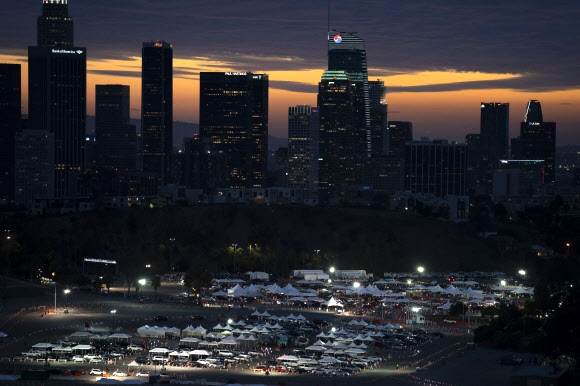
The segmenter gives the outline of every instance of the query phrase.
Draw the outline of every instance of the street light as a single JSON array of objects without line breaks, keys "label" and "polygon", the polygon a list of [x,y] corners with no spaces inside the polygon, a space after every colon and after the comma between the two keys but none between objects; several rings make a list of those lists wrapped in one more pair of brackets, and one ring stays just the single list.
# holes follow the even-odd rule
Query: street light
[{"label": "street light", "polygon": [[71,291],[68,288],[64,290],[65,297],[66,301],[66,304],[65,313],[68,313],[68,295]]},{"label": "street light", "polygon": [[526,271],[522,269],[521,269],[517,272],[521,275],[524,276],[526,275]]},{"label": "street light", "polygon": [[141,287],[141,294],[143,297],[143,287],[146,283],[146,279],[141,279],[138,281]]},{"label": "street light", "polygon": [[234,254],[234,276],[236,273],[236,259],[237,245],[238,245],[237,243],[233,243],[232,245],[234,248],[233,252]]},{"label": "street light", "polygon": [[171,243],[170,258],[170,272],[173,272],[173,261],[174,245],[175,239],[176,238],[172,237],[169,239]]},{"label": "street light", "polygon": [[424,272],[424,270],[425,270],[423,266],[419,266],[417,269],[418,273],[419,271],[419,276],[422,276]]},{"label": "street light", "polygon": [[500,283],[501,286],[506,286],[506,281],[505,280],[501,280]]},{"label": "street light", "polygon": [[117,311],[115,310],[117,309],[114,309],[109,312],[113,315],[113,334],[115,331],[115,315]]}]

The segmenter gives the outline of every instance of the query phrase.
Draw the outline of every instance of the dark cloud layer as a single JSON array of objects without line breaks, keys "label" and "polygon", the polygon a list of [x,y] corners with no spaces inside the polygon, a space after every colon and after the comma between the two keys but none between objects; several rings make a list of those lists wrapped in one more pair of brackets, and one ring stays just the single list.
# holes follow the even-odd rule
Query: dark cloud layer
[{"label": "dark cloud layer", "polygon": [[[444,1],[422,0],[331,0],[330,29],[353,32],[365,39],[370,77],[384,79],[388,94],[448,92],[470,90],[502,89],[524,91],[536,100],[535,92],[580,89],[580,36],[578,22],[580,18],[580,2],[576,0],[448,0]],[[173,67],[176,78],[198,79],[200,71],[230,69],[257,72],[321,70],[327,65],[326,43],[328,16],[328,0],[317,0],[69,0],[70,15],[74,18],[76,45],[87,48],[88,60],[134,60],[126,67],[89,69],[95,74],[138,78],[142,45],[143,41],[164,40],[173,44],[175,59],[189,59],[187,68],[179,62]],[[27,46],[36,44],[36,18],[41,14],[42,0],[0,0],[0,54],[26,56]],[[440,106],[417,108],[408,103],[390,108],[391,119],[412,119],[418,136],[437,132],[438,136],[461,141],[466,132],[476,132],[479,121],[477,103],[472,112],[447,110],[447,118],[441,118]],[[468,72],[520,75],[509,79],[450,83],[403,87],[391,76],[449,70],[459,73]],[[553,117],[545,106],[545,116],[558,121],[558,143],[578,143],[578,98],[567,94],[556,104],[569,115]],[[270,79],[271,88],[313,94],[317,92],[316,85],[299,82],[296,77],[286,81]],[[284,136],[287,116],[271,116],[271,128],[277,127],[276,135]],[[514,104],[512,130],[517,130],[525,105]],[[435,83],[434,76],[424,83]]]},{"label": "dark cloud layer", "polygon": [[[443,2],[430,1],[332,0],[331,5],[331,28],[344,31],[355,31],[366,40],[369,66],[382,69],[396,68],[411,72],[445,68],[468,71],[529,74],[523,78],[506,82],[522,89],[574,88],[580,84],[580,36],[577,25],[580,15],[579,1],[496,0],[480,1],[451,0]],[[325,44],[328,2],[323,0],[272,1],[268,0],[222,1],[144,0],[69,0],[69,10],[75,21],[75,38],[77,45],[88,47],[89,57],[117,59],[130,56],[140,56],[142,42],[160,39],[173,43],[176,57],[209,57],[229,63],[234,67],[256,71],[289,70],[324,68],[326,61]],[[0,30],[4,37],[1,52],[24,50],[36,41],[36,17],[41,13],[41,0],[13,2],[2,1]],[[487,83],[478,85],[471,83],[462,86],[486,87]],[[432,87],[442,89],[446,87],[456,88],[461,85]]]}]

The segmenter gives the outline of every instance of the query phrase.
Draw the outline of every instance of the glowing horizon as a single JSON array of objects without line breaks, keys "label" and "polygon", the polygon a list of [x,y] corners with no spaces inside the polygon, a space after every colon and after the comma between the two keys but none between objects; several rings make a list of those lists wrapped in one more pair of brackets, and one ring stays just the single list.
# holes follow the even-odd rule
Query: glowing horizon
[{"label": "glowing horizon", "polygon": [[[533,92],[521,91],[511,88],[497,88],[497,81],[520,79],[524,74],[506,73],[491,73],[446,70],[399,73],[384,73],[380,76],[368,76],[371,80],[382,79],[387,87],[387,101],[389,105],[389,120],[413,121],[414,137],[427,136],[462,141],[467,133],[479,133],[479,102],[510,102],[510,137],[517,137],[527,101],[534,99],[541,101],[545,120],[558,122],[558,145],[572,143],[576,131],[580,130],[580,118],[575,110],[580,103],[580,89]],[[270,134],[279,137],[287,137],[287,113],[289,105],[316,105],[317,86],[324,69],[316,69],[251,71],[268,74],[270,82]],[[199,115],[199,71],[233,71],[241,69],[230,67],[231,63],[204,57],[174,58],[174,120],[179,121],[197,123]],[[94,115],[95,105],[95,85],[100,84],[121,84],[131,86],[131,118],[140,119],[141,99],[141,57],[131,56],[124,59],[87,59],[87,115]],[[20,63],[22,67],[22,110],[25,115],[28,108],[27,57],[23,55],[12,55],[2,54],[0,61],[8,63]],[[447,91],[417,91],[413,87],[449,85],[459,85],[459,90]],[[481,87],[482,82],[490,82],[490,88]],[[382,73],[377,69],[371,69],[370,73]],[[470,88],[470,83],[477,84],[477,88]],[[394,87],[396,91],[389,91],[389,87]]]}]

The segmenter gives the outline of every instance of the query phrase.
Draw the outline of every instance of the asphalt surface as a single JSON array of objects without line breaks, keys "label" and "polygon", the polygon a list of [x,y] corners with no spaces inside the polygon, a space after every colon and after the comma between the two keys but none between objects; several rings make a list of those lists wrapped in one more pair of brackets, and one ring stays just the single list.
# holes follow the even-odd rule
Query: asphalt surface
[{"label": "asphalt surface", "polygon": [[[137,298],[112,295],[100,295],[84,293],[74,290],[66,297],[57,284],[57,312],[54,312],[54,287],[44,287],[26,282],[7,279],[5,288],[0,289],[0,330],[9,336],[0,340],[0,374],[12,373],[19,374],[23,369],[44,367],[44,362],[12,362],[12,357],[39,342],[52,342],[78,331],[86,331],[85,323],[90,323],[92,333],[107,333],[115,327],[115,332],[131,332],[144,325],[156,325],[182,328],[201,325],[209,330],[218,323],[240,315],[249,316],[255,308],[229,309],[225,307],[198,307],[191,304],[161,301],[139,303]],[[499,360],[506,352],[484,349],[466,344],[473,338],[465,329],[447,326],[429,326],[429,332],[435,330],[444,332],[445,336],[406,350],[382,350],[371,354],[385,358],[380,366],[349,377],[328,377],[298,374],[272,373],[268,375],[250,372],[245,365],[235,366],[228,370],[217,370],[168,367],[166,371],[174,378],[174,382],[197,381],[216,382],[224,384],[232,380],[242,384],[291,385],[349,385],[353,384],[400,385],[508,385],[512,367],[499,365]],[[308,319],[322,319],[339,328],[353,318],[322,311],[273,306],[257,307],[261,311],[266,310],[275,315],[302,314]],[[71,369],[83,369],[88,373],[91,368],[107,368],[112,372],[118,369],[126,371],[134,356],[119,360],[114,364],[62,364],[52,363],[50,368]],[[94,383],[98,377],[85,375],[78,377],[51,377],[52,381],[41,384],[56,384],[71,380],[75,383]],[[182,290],[180,285],[164,284],[158,290],[157,296],[162,299],[173,297]],[[251,367],[286,353],[287,349],[270,353],[253,361]],[[154,297],[153,289],[146,286],[142,288],[143,296]],[[163,346],[163,342],[151,338],[147,343],[153,346]],[[168,320],[163,322],[155,322],[154,317],[159,315],[167,316]],[[152,373],[160,369],[152,365],[141,368]],[[206,318],[201,321],[189,319],[191,315],[202,315]],[[167,345],[172,348],[179,340],[168,340]],[[111,288],[113,292],[123,293],[122,288]]]}]

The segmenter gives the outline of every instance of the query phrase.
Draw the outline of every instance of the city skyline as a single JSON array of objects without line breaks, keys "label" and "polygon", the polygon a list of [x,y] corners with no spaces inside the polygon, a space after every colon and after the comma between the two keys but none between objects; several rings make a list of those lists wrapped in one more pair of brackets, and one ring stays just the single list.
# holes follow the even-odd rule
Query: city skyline
[{"label": "city skyline", "polygon": [[[580,84],[578,75],[578,35],[575,31],[575,22],[580,16],[580,6],[570,1],[553,3],[513,1],[508,4],[470,4],[454,1],[439,5],[424,1],[400,4],[369,0],[362,2],[347,1],[330,3],[330,28],[340,31],[354,31],[365,40],[370,80],[380,79],[385,82],[390,121],[412,121],[414,137],[428,136],[433,139],[441,138],[464,142],[465,135],[479,131],[480,102],[510,103],[510,138],[517,137],[528,101],[534,99],[542,103],[545,120],[558,123],[557,145],[580,144]],[[141,114],[141,46],[143,41],[162,40],[173,42],[174,50],[174,118],[178,121],[199,123],[199,73],[205,71],[250,71],[268,74],[270,79],[270,135],[287,137],[287,107],[298,105],[316,105],[317,85],[327,63],[326,47],[328,1],[267,2],[260,0],[224,5],[201,1],[193,5],[175,0],[160,3],[149,0],[116,2],[111,0],[88,2],[70,0],[68,13],[75,19],[75,43],[87,49],[87,114],[94,115],[95,105],[94,94],[95,84],[123,84],[131,86],[131,116],[138,119]],[[1,32],[9,37],[0,50],[1,62],[22,64],[23,113],[27,113],[27,47],[36,41],[36,21],[42,2],[37,0],[10,4],[3,14]]]}]

